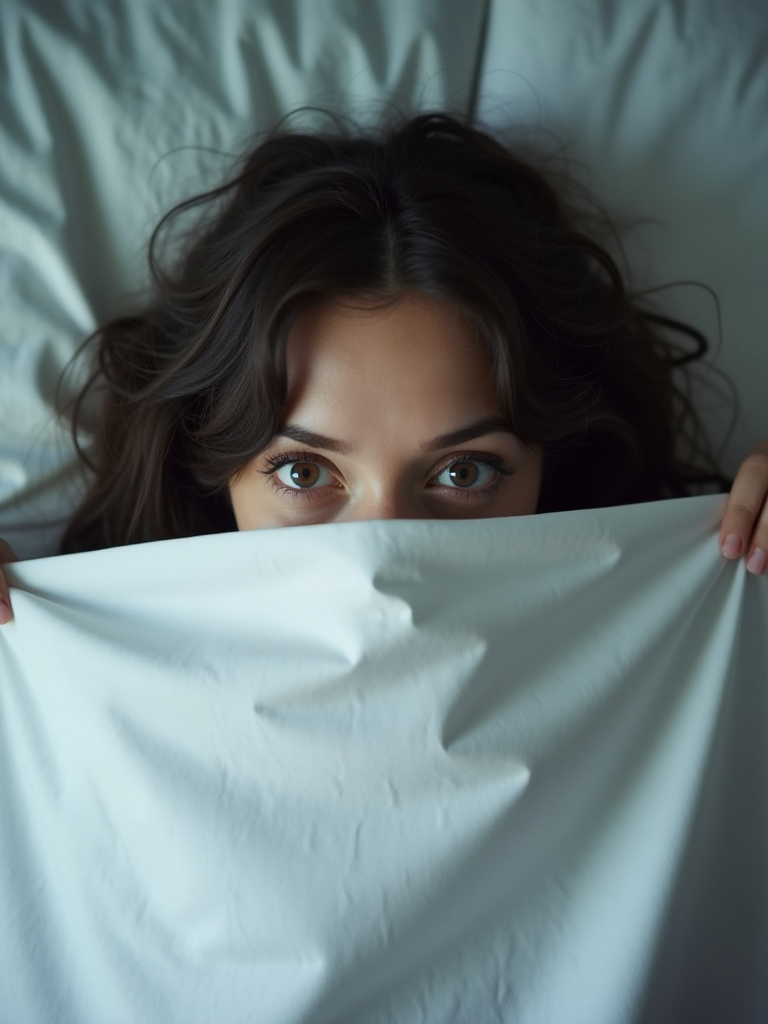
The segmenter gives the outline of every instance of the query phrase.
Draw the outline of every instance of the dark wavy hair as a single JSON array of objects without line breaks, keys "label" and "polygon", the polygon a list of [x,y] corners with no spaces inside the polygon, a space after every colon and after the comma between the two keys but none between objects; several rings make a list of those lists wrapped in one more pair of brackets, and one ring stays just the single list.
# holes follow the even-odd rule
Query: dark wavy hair
[{"label": "dark wavy hair", "polygon": [[[228,183],[175,206],[159,223],[149,244],[152,290],[143,307],[103,324],[80,346],[96,345],[88,382],[68,405],[56,404],[69,417],[78,454],[95,476],[63,535],[60,553],[237,529],[227,485],[280,431],[286,392],[286,343],[294,318],[305,304],[324,298],[354,298],[386,303],[414,290],[459,304],[490,351],[503,412],[520,441],[543,451],[544,473],[538,512],[651,501],[690,494],[691,483],[711,482],[726,488],[687,392],[675,383],[673,372],[706,353],[708,343],[697,330],[652,310],[629,292],[615,258],[580,226],[579,217],[542,171],[490,135],[443,113],[422,113],[368,131],[350,127],[336,117],[323,132],[275,129],[247,154]],[[86,394],[98,383],[101,396],[93,443],[85,453],[78,444],[78,424]],[[161,241],[181,216],[202,211],[207,215],[185,231],[166,268],[157,255]],[[682,462],[675,456],[675,440],[686,431],[700,465]],[[692,351],[671,340],[672,331],[694,343]]]}]

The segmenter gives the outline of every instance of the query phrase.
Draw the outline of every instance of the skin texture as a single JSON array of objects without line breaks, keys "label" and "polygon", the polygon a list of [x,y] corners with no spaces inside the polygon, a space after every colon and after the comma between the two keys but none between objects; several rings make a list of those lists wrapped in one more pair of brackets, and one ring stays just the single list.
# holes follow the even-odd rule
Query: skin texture
[{"label": "skin texture", "polygon": [[[7,624],[12,618],[12,607],[10,603],[9,589],[6,579],[0,569],[0,625]],[[19,561],[19,559],[7,543],[0,538],[0,564],[9,563]]]},{"label": "skin texture", "polygon": [[[341,443],[299,443],[296,437],[279,436],[230,486],[230,496],[240,530],[303,524],[378,519],[453,519],[521,515],[535,513],[540,488],[542,460],[540,453],[528,450],[502,424],[481,426],[472,439],[457,440],[443,437],[483,421],[503,418],[492,378],[490,359],[459,310],[449,304],[424,296],[409,295],[379,310],[339,303],[318,305],[301,311],[288,341],[288,397],[285,419],[285,432],[310,431]],[[295,461],[268,475],[271,457],[288,455]]]},{"label": "skin texture", "polygon": [[[487,355],[456,307],[424,296],[410,295],[389,306],[372,311],[350,302],[320,305],[303,311],[294,326],[288,345],[289,388],[285,424],[341,441],[343,451],[330,451],[326,444],[279,436],[230,483],[230,496],[240,530],[340,521],[393,518],[476,518],[533,514],[536,509],[541,479],[542,455],[524,448],[511,433],[494,428],[459,442],[437,443],[438,436],[501,414]],[[764,574],[768,566],[768,440],[759,443],[738,469],[720,529],[720,548],[726,558],[745,557],[749,573]],[[0,626],[12,620],[8,584],[0,570]],[[19,561],[7,543],[0,539],[0,564]],[[270,475],[270,457],[292,456],[292,461]],[[502,460],[496,467],[483,464],[477,456]]]},{"label": "skin texture", "polygon": [[765,573],[768,568],[768,439],[758,443],[740,467],[733,483],[720,531],[720,547],[726,558],[737,558],[744,554],[746,558],[748,571],[758,575]]}]

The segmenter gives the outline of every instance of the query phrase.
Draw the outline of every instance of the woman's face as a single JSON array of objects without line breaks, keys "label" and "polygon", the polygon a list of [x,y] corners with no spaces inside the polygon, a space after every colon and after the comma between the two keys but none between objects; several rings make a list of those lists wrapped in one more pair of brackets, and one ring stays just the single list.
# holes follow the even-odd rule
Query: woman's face
[{"label": "woman's face", "polygon": [[539,452],[527,450],[505,426],[494,385],[490,357],[458,309],[446,302],[411,292],[394,304],[377,311],[335,301],[302,310],[295,322],[288,341],[288,395],[282,432],[229,485],[231,499],[239,530],[371,519],[460,519],[533,514],[537,507],[543,461]]}]

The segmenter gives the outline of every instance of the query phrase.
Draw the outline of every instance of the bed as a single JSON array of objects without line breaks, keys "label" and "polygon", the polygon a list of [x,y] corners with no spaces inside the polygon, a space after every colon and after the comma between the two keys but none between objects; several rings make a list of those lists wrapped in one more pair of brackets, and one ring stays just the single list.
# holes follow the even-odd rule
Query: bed
[{"label": "bed", "polygon": [[0,289],[0,533],[24,560],[7,568],[17,618],[1,631],[0,1019],[12,1022],[340,1022],[758,1022],[768,1018],[768,741],[768,585],[717,552],[722,495],[485,523],[367,523],[203,537],[56,558],[59,535],[85,484],[66,431],[51,416],[54,382],[81,339],[146,282],[145,245],[154,222],[174,202],[216,180],[253,135],[303,103],[374,117],[386,105],[447,108],[533,145],[564,148],[571,166],[618,218],[635,221],[624,241],[638,287],[700,281],[657,293],[664,310],[696,324],[713,341],[712,364],[729,375],[739,395],[738,417],[714,368],[695,384],[701,410],[728,473],[768,431],[768,123],[768,13],[754,1],[463,0],[140,0],[11,0],[0,7]]}]

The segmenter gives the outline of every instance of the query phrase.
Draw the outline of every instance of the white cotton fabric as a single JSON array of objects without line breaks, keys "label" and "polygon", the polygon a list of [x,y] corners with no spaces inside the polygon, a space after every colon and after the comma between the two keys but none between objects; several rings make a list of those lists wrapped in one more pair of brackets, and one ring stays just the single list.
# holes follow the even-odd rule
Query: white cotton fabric
[{"label": "white cotton fabric", "polygon": [[0,1020],[22,1024],[258,1024],[512,1022],[516,1024],[757,1023],[768,1015],[768,583],[718,553],[717,530],[725,499],[717,496],[573,513],[459,522],[365,522],[206,536],[19,563],[7,567],[16,618],[0,631],[0,907]]}]

